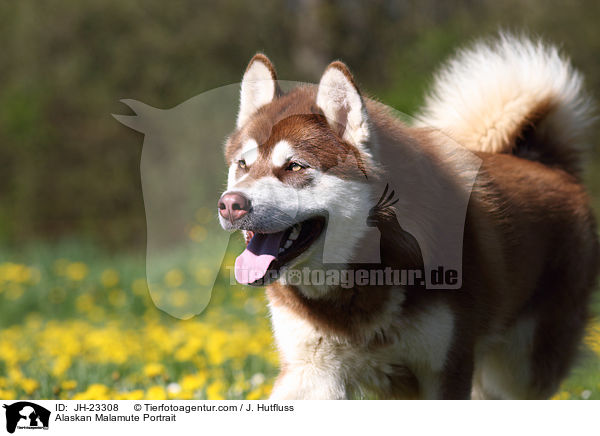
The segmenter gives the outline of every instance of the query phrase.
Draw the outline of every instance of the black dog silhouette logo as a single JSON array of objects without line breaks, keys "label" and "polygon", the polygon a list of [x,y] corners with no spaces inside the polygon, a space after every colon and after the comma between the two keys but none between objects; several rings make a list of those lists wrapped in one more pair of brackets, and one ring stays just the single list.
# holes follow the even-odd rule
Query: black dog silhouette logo
[{"label": "black dog silhouette logo", "polygon": [[14,433],[17,428],[22,429],[48,429],[50,416],[51,412],[43,407],[31,402],[22,401],[7,405],[2,405],[6,410],[6,428],[9,433]]}]

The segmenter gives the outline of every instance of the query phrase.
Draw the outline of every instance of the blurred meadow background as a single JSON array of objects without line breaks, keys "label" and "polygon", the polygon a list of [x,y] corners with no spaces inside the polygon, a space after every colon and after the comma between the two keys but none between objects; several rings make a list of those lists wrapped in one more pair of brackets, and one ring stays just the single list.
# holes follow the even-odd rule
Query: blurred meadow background
[{"label": "blurred meadow background", "polygon": [[[147,399],[184,398],[232,399],[268,397],[278,367],[262,289],[230,286],[229,272],[223,268],[205,312],[184,322],[159,311],[151,300],[145,280],[146,225],[139,170],[143,136],[119,124],[109,114],[127,112],[119,99],[132,98],[167,109],[207,90],[239,81],[249,59],[256,51],[264,51],[275,63],[280,79],[316,82],[329,61],[341,58],[351,67],[362,91],[409,115],[419,106],[436,67],[458,47],[502,29],[529,33],[559,45],[585,77],[588,88],[596,99],[600,98],[600,2],[592,0],[566,2],[525,0],[403,1],[265,0],[254,6],[242,1],[207,2],[187,0],[177,2],[100,0],[43,2],[24,0],[0,3],[0,200],[0,398]],[[555,398],[566,399],[600,399],[600,321],[596,318],[590,327],[581,361]],[[173,305],[186,306],[187,290],[208,279],[203,265],[183,265],[165,272],[164,286]],[[600,129],[598,124],[592,132],[585,177],[596,209],[600,215]],[[189,237],[200,242],[206,237],[205,221],[215,217],[204,210],[189,226]],[[234,240],[224,263],[231,264],[240,243]],[[214,167],[214,177],[225,179],[224,167]]]}]

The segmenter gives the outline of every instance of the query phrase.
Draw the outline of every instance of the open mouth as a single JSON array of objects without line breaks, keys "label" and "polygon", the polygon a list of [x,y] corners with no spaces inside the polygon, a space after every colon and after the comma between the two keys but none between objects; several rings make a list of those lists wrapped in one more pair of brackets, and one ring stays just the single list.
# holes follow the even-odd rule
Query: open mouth
[{"label": "open mouth", "polygon": [[247,246],[243,253],[238,256],[235,263],[235,278],[240,283],[255,286],[264,286],[277,279],[281,268],[304,252],[321,234],[325,226],[325,217],[314,217],[296,224],[282,231],[274,233],[260,233],[248,231],[246,241]]}]

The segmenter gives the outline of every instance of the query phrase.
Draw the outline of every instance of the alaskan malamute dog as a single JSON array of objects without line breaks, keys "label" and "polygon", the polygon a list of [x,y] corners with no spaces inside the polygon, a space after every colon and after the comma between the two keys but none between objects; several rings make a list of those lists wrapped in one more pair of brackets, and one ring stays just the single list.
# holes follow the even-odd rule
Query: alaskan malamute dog
[{"label": "alaskan malamute dog", "polygon": [[[488,398],[550,398],[573,364],[588,318],[588,304],[598,271],[598,244],[595,222],[581,178],[579,153],[591,110],[579,76],[553,46],[505,35],[461,52],[439,72],[424,106],[413,122],[403,121],[382,104],[362,96],[347,66],[337,60],[327,66],[318,86],[306,85],[283,92],[271,62],[261,53],[252,58],[243,77],[236,129],[226,141],[225,154],[229,169],[228,186],[217,204],[223,229],[243,231],[248,248],[236,259],[235,276],[240,283],[266,286],[274,331],[282,368],[272,391],[272,399],[341,399],[355,397],[449,399]],[[448,259],[453,268],[444,270],[440,260]]]}]

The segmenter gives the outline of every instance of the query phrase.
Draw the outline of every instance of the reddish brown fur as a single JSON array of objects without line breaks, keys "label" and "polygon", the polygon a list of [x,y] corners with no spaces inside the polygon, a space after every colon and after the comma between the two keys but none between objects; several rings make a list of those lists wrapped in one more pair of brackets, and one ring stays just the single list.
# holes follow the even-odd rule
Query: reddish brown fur
[{"label": "reddish brown fur", "polygon": [[[529,131],[535,127],[525,125],[522,134],[516,141],[522,156],[534,156],[544,164],[509,154],[478,153],[483,162],[469,204],[465,226],[463,260],[463,287],[457,291],[406,289],[402,317],[416,313],[437,302],[444,302],[455,314],[455,330],[442,381],[442,398],[469,398],[474,373],[476,345],[482,337],[501,333],[523,316],[534,316],[537,322],[531,359],[532,385],[523,388],[526,397],[545,398],[552,394],[571,366],[588,318],[588,303],[598,270],[598,246],[595,223],[585,191],[574,173],[574,158],[557,153],[544,155],[544,145]],[[226,159],[230,165],[245,139],[254,138],[259,145],[260,157],[257,162],[268,162],[273,146],[282,139],[292,142],[312,167],[354,179],[377,175],[379,169],[367,165],[357,149],[342,139],[340,132],[330,128],[315,104],[315,88],[299,88],[261,108],[243,128],[232,135],[227,144]],[[297,288],[276,283],[266,290],[271,305],[285,308],[313,325],[324,334],[335,334],[358,346],[381,347],[388,343],[385,331],[370,332],[367,327],[385,312],[391,293],[402,291],[383,286],[372,286],[332,289],[327,296],[319,299],[308,298]],[[382,104],[367,100],[370,119],[385,158],[385,146],[393,146],[395,154],[403,144],[416,144],[422,154],[435,161],[435,153],[430,152],[444,139],[434,132],[404,127]],[[411,242],[398,237],[398,230],[391,221],[385,221],[385,211],[381,218],[382,234],[388,243],[389,256],[384,265],[421,267]],[[413,397],[419,391],[418,382],[408,368],[400,366],[397,377],[392,377],[389,397]],[[305,176],[276,171],[275,176],[295,186],[303,186]],[[268,164],[258,164],[249,170],[254,179],[274,171]],[[360,172],[351,165],[340,165],[339,156],[349,154],[359,157]],[[342,63],[330,65],[350,74]]]},{"label": "reddish brown fur", "polygon": [[[259,157],[256,164],[250,170],[238,169],[238,177],[245,171],[250,171],[250,179],[256,179],[271,173],[270,157],[274,146],[282,139],[290,142],[298,153],[311,167],[345,178],[368,177],[368,170],[362,157],[356,148],[342,139],[340,134],[331,129],[325,118],[315,104],[315,90],[309,87],[295,89],[288,94],[277,99],[272,103],[259,109],[256,115],[241,129],[235,132],[227,141],[225,154],[228,164],[233,163],[233,159],[239,152],[245,140],[252,138],[259,144]],[[303,175],[286,173],[282,168],[275,176],[281,179],[290,178],[294,184],[301,184],[302,180],[297,179]],[[350,155],[354,159],[346,159]]]}]

